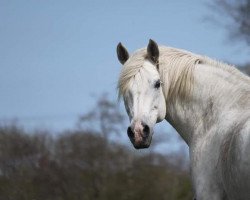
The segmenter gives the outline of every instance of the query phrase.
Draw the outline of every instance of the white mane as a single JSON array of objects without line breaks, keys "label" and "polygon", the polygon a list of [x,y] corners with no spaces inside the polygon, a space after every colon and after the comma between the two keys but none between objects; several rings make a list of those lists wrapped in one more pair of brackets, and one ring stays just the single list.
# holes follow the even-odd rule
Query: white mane
[{"label": "white mane", "polygon": [[[213,60],[205,56],[197,55],[187,51],[179,49],[161,46],[159,48],[160,52],[159,63],[159,70],[161,78],[161,81],[165,84],[164,88],[164,92],[166,99],[172,98],[174,99],[178,96],[182,98],[186,98],[190,93],[192,89],[193,83],[193,71],[194,67],[198,64],[205,64],[220,68],[235,75],[240,79],[246,79],[249,83],[249,79],[247,78],[234,67],[224,63]],[[134,76],[140,71],[147,56],[146,48],[143,48],[136,51],[128,60],[124,65],[121,72],[118,83],[119,97],[123,96],[123,94],[127,91],[130,81],[133,80]]]}]

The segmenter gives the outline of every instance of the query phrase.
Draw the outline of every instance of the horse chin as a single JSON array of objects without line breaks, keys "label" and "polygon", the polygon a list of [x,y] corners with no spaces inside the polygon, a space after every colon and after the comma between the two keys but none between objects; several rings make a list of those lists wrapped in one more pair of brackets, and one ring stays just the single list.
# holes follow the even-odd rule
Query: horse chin
[{"label": "horse chin", "polygon": [[160,123],[161,122],[165,119],[165,114],[163,118],[163,115],[162,117],[158,117],[156,121],[156,123]]},{"label": "horse chin", "polygon": [[149,147],[151,145],[149,144],[138,144],[140,145],[136,144],[133,144],[134,148],[137,149],[144,149]]},{"label": "horse chin", "polygon": [[149,137],[145,138],[141,141],[137,141],[131,140],[132,143],[135,149],[142,149],[149,148],[150,144],[151,144],[152,136],[147,136]]}]

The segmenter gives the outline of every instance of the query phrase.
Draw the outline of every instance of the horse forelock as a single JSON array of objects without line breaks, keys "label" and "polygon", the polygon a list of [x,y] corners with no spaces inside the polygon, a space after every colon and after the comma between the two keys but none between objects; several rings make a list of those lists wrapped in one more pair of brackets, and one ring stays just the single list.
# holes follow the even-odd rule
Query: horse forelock
[{"label": "horse forelock", "polygon": [[118,87],[117,85],[119,98],[120,100],[120,97],[124,95],[127,90],[129,85],[131,81],[140,70],[141,69],[146,58],[146,49],[144,48],[145,49],[140,49],[135,52],[128,60],[124,65],[122,68],[118,82]]}]

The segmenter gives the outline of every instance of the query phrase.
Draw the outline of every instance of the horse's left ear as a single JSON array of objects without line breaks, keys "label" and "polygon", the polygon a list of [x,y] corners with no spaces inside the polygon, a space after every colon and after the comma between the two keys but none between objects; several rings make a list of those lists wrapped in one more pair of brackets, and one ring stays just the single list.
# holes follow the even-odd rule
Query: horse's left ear
[{"label": "horse's left ear", "polygon": [[151,39],[150,38],[149,43],[147,47],[147,52],[148,56],[153,62],[157,64],[158,63],[159,55],[159,49],[157,43]]}]

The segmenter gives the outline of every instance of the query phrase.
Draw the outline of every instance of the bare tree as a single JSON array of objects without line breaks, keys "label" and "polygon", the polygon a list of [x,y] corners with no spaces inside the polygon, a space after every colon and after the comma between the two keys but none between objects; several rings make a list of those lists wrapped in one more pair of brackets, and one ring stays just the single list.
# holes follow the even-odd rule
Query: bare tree
[{"label": "bare tree", "polygon": [[228,20],[221,22],[219,17],[218,17],[214,20],[225,26],[228,31],[230,39],[235,38],[233,39],[238,39],[245,42],[249,47],[250,45],[250,0],[214,0],[209,3],[209,7],[210,6],[212,11],[217,11],[216,13],[220,15],[221,15],[225,14]]},{"label": "bare tree", "polygon": [[[91,199],[102,200],[109,200],[116,199],[120,200],[135,199],[184,200],[188,200],[193,196],[190,181],[187,170],[183,170],[182,164],[177,160],[184,155],[180,152],[171,158],[167,155],[155,152],[144,151],[144,153],[136,151],[115,141],[108,141],[100,132],[98,133],[94,130],[75,130],[63,132],[55,137],[50,136],[50,132],[45,132],[37,131],[31,133],[15,126],[0,127],[0,199],[33,200],[87,200]],[[113,124],[113,119],[105,122]],[[95,107],[96,111],[101,109]],[[108,123],[104,126],[110,127]],[[112,103],[107,103],[107,105],[112,105]]]},{"label": "bare tree", "polygon": [[125,119],[124,116],[119,109],[118,104],[115,102],[109,99],[107,94],[103,94],[98,100],[94,108],[81,116],[78,122],[78,127],[85,129],[89,129],[94,130],[102,134],[104,138],[108,139],[112,134],[117,134],[121,133],[121,128],[123,128],[123,124]]},{"label": "bare tree", "polygon": [[243,72],[244,72],[250,76],[250,63],[246,63],[248,64],[244,64],[243,66],[241,66]]}]

